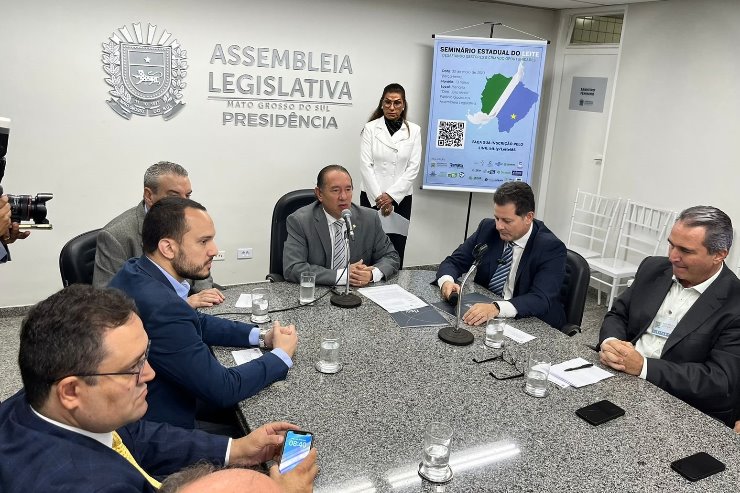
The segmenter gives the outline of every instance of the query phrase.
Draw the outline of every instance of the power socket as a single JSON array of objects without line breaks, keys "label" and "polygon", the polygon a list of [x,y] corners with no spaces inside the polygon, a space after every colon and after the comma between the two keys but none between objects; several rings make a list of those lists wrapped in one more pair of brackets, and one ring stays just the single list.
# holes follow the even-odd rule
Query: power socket
[{"label": "power socket", "polygon": [[253,258],[253,248],[245,247],[247,248],[238,248],[237,251],[237,259],[249,259]]},{"label": "power socket", "polygon": [[219,250],[216,256],[214,256],[212,260],[215,261],[225,261],[225,250]]}]

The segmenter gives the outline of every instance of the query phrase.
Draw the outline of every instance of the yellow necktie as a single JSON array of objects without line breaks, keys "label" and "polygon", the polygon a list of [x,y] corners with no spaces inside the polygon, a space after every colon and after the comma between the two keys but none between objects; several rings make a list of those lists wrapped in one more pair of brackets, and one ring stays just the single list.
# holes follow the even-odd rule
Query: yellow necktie
[{"label": "yellow necktie", "polygon": [[123,442],[119,434],[115,431],[112,433],[113,437],[113,443],[112,448],[134,466],[155,489],[160,489],[161,485],[162,484],[148,474],[141,468]]}]

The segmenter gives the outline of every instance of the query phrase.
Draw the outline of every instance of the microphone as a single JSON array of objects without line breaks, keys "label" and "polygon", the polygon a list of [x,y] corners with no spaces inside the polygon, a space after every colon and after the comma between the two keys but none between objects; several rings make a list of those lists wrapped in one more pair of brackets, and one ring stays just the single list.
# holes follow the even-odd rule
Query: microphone
[{"label": "microphone", "polygon": [[479,266],[488,250],[488,245],[484,243],[480,243],[474,247],[473,253],[474,259],[473,266]]},{"label": "microphone", "polygon": [[345,209],[341,211],[341,215],[345,222],[350,239],[354,241],[355,238],[351,218],[352,215],[350,209]]}]

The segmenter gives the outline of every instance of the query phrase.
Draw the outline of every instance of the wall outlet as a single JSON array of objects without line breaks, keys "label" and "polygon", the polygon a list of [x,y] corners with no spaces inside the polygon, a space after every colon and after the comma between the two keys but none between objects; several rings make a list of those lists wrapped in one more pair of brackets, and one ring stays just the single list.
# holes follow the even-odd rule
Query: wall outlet
[{"label": "wall outlet", "polygon": [[251,248],[238,248],[237,251],[237,259],[249,259],[253,258],[253,249]]},{"label": "wall outlet", "polygon": [[213,261],[224,261],[225,259],[225,250],[219,250],[216,256],[213,257]]}]

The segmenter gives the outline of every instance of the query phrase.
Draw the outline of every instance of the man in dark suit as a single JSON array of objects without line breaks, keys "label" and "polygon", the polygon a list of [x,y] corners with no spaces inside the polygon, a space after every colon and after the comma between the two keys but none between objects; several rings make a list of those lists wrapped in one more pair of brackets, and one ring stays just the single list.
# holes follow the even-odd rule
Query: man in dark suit
[{"label": "man in dark suit", "polygon": [[599,337],[601,362],[617,370],[641,377],[732,427],[740,415],[740,280],[724,263],[732,243],[733,233],[731,219],[716,207],[696,206],[685,210],[680,214],[668,238],[668,257],[648,257],[640,265],[632,285],[615,302],[603,321]]},{"label": "man in dark suit", "polygon": [[[24,389],[0,405],[0,484],[4,493],[91,491],[155,492],[161,478],[199,461],[248,465],[258,464],[274,456],[283,440],[281,432],[297,427],[288,423],[273,423],[262,426],[243,438],[235,439],[140,420],[147,408],[147,385],[156,376],[147,361],[150,343],[133,303],[118,291],[82,285],[73,285],[51,296],[31,309],[21,328],[19,363]],[[302,463],[297,474],[281,476],[276,468],[271,470],[271,478],[281,485],[311,482],[315,474],[315,454]]]},{"label": "man in dark suit", "polygon": [[[281,326],[278,321],[270,330],[197,312],[185,301],[189,287],[185,279],[205,279],[209,274],[212,261],[218,250],[214,241],[215,233],[213,222],[203,206],[189,199],[167,197],[154,204],[146,215],[143,226],[143,257],[128,260],[109,285],[120,289],[134,299],[152,344],[149,361],[160,377],[150,385],[149,404],[146,419],[189,428],[196,426],[196,408],[199,401],[207,407],[212,418],[201,412],[204,417],[198,425],[207,430],[217,431],[213,423],[222,423],[236,404],[287,375],[297,343],[295,326]],[[232,346],[258,346],[274,349],[255,360],[232,368],[223,367],[210,351],[207,345]]]},{"label": "man in dark suit", "polygon": [[[345,284],[348,277],[351,286],[361,287],[393,275],[399,270],[400,258],[384,231],[376,211],[352,204],[353,183],[350,174],[343,166],[329,164],[318,173],[316,191],[317,201],[299,209],[288,217],[286,226],[288,235],[284,245],[283,264],[285,279],[290,282],[300,282],[301,272],[312,272],[316,274],[316,283],[326,285]],[[343,241],[347,229],[340,213],[347,208],[351,211],[355,239],[349,242],[350,252],[349,276],[345,272],[346,254]]]},{"label": "man in dark suit", "polygon": [[566,253],[565,245],[539,220],[534,219],[535,203],[533,191],[529,185],[523,182],[506,182],[494,192],[494,218],[483,220],[473,234],[440,264],[437,273],[437,282],[441,289],[443,298],[448,299],[453,292],[459,293],[460,287],[455,280],[470,269],[474,261],[474,247],[479,244],[487,244],[488,250],[482,259],[475,276],[474,281],[503,297],[505,301],[475,304],[462,316],[465,322],[472,325],[486,324],[488,318],[497,317],[517,318],[534,316],[559,329],[566,324],[565,314],[560,295],[565,273]]},{"label": "man in dark suit", "polygon": [[[141,256],[143,252],[142,247],[142,229],[145,215],[155,202],[165,197],[175,196],[185,198],[190,198],[192,191],[191,183],[186,170],[178,164],[166,161],[161,161],[149,167],[144,174],[144,189],[142,202],[113,219],[98,232],[93,277],[93,285],[97,287],[105,287],[128,259]],[[191,280],[191,292],[187,302],[194,308],[209,307],[223,302],[223,294],[213,286],[213,281],[210,276],[202,280]]]}]

